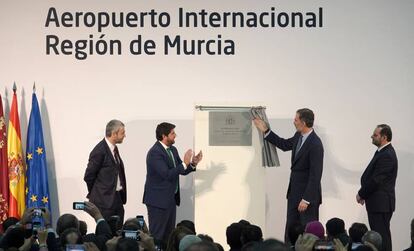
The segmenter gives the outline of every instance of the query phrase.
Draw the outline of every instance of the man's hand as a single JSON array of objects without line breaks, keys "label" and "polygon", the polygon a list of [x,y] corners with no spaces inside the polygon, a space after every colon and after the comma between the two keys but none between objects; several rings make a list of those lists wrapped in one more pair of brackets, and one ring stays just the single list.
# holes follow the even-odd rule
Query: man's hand
[{"label": "man's hand", "polygon": [[155,245],[154,240],[151,236],[147,234],[142,231],[139,231],[139,235],[141,240],[140,243],[140,247],[141,245],[144,249],[145,250],[155,250]]},{"label": "man's hand", "polygon": [[26,210],[25,210],[23,215],[20,221],[21,224],[24,225],[32,221],[33,214],[34,212],[34,208],[26,208]]},{"label": "man's hand", "polygon": [[50,227],[51,225],[51,221],[50,223],[51,218],[50,211],[49,212],[48,208],[44,207],[43,209],[42,207],[42,219],[43,217],[45,227]]},{"label": "man's hand", "polygon": [[333,242],[334,250],[337,251],[347,251],[348,249],[348,245],[349,245],[348,243],[345,247],[340,240],[335,238],[334,240],[333,238]]},{"label": "man's hand", "polygon": [[360,197],[358,193],[356,196],[356,199],[357,203],[361,204],[362,205],[366,204],[365,203],[365,200]]},{"label": "man's hand", "polygon": [[36,242],[36,238],[33,236],[30,237],[26,239],[25,240],[23,245],[19,247],[18,251],[28,251],[30,250],[32,245]]},{"label": "man's hand", "polygon": [[255,125],[258,129],[260,131],[263,133],[264,133],[269,129],[265,122],[261,119],[260,118],[257,118],[253,119],[253,121]]},{"label": "man's hand", "polygon": [[193,154],[193,153],[191,149],[190,149],[186,151],[184,157],[185,168],[190,164]]},{"label": "man's hand", "polygon": [[193,156],[192,159],[191,164],[195,167],[196,167],[198,163],[202,160],[203,156],[202,151],[200,151],[197,155]]},{"label": "man's hand", "polygon": [[301,213],[305,212],[307,209],[309,204],[307,203],[302,199],[299,204],[298,207],[298,211]]},{"label": "man's hand", "polygon": [[43,230],[38,230],[38,237],[39,245],[46,245],[47,243],[47,239],[48,233],[46,229],[41,229]]},{"label": "man's hand", "polygon": [[86,242],[84,243],[85,249],[87,251],[100,251],[98,247],[97,247],[95,243],[91,242]]},{"label": "man's hand", "polygon": [[315,243],[318,238],[314,235],[305,233],[307,234],[301,235],[299,236],[295,244],[295,250],[298,251],[312,251]]},{"label": "man's hand", "polygon": [[116,251],[116,247],[119,240],[120,238],[121,240],[121,236],[116,236],[106,242],[106,245],[107,251]]},{"label": "man's hand", "polygon": [[95,221],[99,221],[98,220],[103,218],[102,214],[101,213],[97,207],[91,202],[85,201],[85,206],[84,211],[85,211],[95,219]]}]

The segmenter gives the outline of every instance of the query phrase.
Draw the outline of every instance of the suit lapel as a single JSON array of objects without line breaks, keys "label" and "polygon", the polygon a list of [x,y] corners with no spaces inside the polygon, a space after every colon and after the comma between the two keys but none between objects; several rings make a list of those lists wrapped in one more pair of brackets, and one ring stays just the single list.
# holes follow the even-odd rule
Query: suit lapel
[{"label": "suit lapel", "polygon": [[103,139],[104,148],[105,148],[107,155],[109,155],[113,163],[116,164],[116,161],[115,161],[113,153],[112,154],[111,150],[108,145],[105,139]]},{"label": "suit lapel", "polygon": [[379,151],[376,151],[373,157],[367,167],[365,171],[364,172],[362,177],[363,177],[369,173],[374,165],[374,164],[378,158],[386,152],[392,147],[390,143],[389,145],[386,146],[378,152]]},{"label": "suit lapel", "polygon": [[[164,157],[166,158],[169,169],[170,169],[174,168],[174,164],[172,162],[171,158],[170,158],[168,153],[167,151],[162,144],[158,141],[157,140],[157,144],[159,148],[163,153]],[[173,157],[174,159],[174,154],[172,150]]]},{"label": "suit lapel", "polygon": [[[297,154],[297,155],[294,156],[294,160],[293,163],[295,163],[304,153],[305,151],[306,153],[309,147],[311,141],[313,140],[314,132],[313,130],[312,132],[305,141]],[[297,142],[294,150],[296,151],[297,144]]]}]

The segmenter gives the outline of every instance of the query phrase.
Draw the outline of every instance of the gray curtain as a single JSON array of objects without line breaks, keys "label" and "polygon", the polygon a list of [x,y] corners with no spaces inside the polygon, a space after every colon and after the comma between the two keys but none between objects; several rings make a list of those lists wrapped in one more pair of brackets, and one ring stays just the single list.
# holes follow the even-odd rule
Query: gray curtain
[{"label": "gray curtain", "polygon": [[[276,167],[280,166],[280,164],[277,152],[276,147],[264,139],[264,134],[262,133],[258,130],[260,142],[261,142],[262,154],[262,166],[267,167]],[[252,107],[251,112],[253,117],[257,117],[263,120],[268,126],[270,128],[269,122],[266,115],[265,108],[263,107]]]}]

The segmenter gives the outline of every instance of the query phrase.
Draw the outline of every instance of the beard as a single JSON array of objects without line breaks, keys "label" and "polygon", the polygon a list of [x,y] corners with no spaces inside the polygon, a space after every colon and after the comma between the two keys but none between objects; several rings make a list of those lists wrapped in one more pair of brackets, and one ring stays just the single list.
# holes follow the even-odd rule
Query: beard
[{"label": "beard", "polygon": [[172,139],[167,141],[169,147],[170,146],[172,145],[176,142],[174,141],[176,140]]}]

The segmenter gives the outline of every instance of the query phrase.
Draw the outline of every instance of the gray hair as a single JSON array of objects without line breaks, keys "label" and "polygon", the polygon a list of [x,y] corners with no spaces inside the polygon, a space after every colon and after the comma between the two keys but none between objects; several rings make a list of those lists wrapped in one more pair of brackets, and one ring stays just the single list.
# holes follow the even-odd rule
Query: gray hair
[{"label": "gray hair", "polygon": [[368,242],[375,246],[378,249],[376,250],[381,250],[382,248],[382,239],[381,235],[377,232],[373,231],[368,231],[363,235],[362,239],[362,243]]},{"label": "gray hair", "polygon": [[113,132],[117,132],[119,129],[124,127],[124,124],[119,120],[114,119],[110,121],[109,121],[106,126],[106,131],[105,133],[106,137],[110,137],[111,136]]}]

